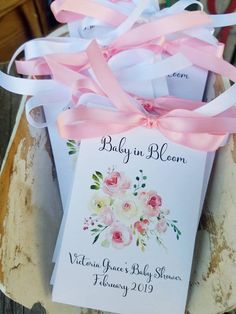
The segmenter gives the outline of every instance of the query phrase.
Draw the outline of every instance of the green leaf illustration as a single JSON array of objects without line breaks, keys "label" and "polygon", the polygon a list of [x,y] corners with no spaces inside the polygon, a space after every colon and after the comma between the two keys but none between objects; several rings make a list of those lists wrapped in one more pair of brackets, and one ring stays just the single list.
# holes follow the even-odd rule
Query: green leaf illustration
[{"label": "green leaf illustration", "polygon": [[66,143],[67,147],[72,148],[74,148],[74,145],[71,143],[68,142]]},{"label": "green leaf illustration", "polygon": [[97,241],[100,235],[101,234],[97,234],[95,238],[94,239],[93,243],[91,244],[95,244]]},{"label": "green leaf illustration", "polygon": [[72,140],[68,140],[66,143],[68,149],[69,149],[68,153],[69,155],[73,155],[77,153],[78,151],[78,143],[76,141]]},{"label": "green leaf illustration", "polygon": [[95,228],[90,231],[92,232],[98,232],[100,230],[96,228]]},{"label": "green leaf illustration", "polygon": [[93,173],[92,178],[93,180],[99,182],[99,178],[94,174]]},{"label": "green leaf illustration", "polygon": [[72,155],[77,153],[77,151],[75,150],[70,150],[69,153],[69,155]]},{"label": "green leaf illustration", "polygon": [[95,190],[99,190],[100,188],[100,187],[96,185],[92,185],[91,184],[90,189]]},{"label": "green leaf illustration", "polygon": [[101,179],[102,180],[103,180],[103,176],[101,172],[97,171],[95,172],[97,176],[97,177]]}]

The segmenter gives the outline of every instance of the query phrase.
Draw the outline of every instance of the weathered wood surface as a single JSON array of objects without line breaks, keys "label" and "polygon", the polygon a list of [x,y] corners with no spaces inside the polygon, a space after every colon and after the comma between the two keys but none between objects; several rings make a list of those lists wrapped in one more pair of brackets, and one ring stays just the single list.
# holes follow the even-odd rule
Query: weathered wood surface
[{"label": "weathered wood surface", "polygon": [[[1,236],[0,255],[0,276],[1,288],[6,295],[29,308],[36,303],[41,303],[48,313],[54,314],[86,313],[86,310],[54,303],[51,302],[51,289],[49,283],[52,267],[51,260],[62,213],[54,166],[46,130],[37,130],[28,126],[23,111],[24,102],[22,102],[15,129],[2,170],[0,177],[0,232]],[[236,202],[235,188],[236,184],[236,138],[231,138],[230,143],[218,153],[204,211],[197,238],[197,242],[187,310],[187,314],[218,314],[236,307],[236,216],[235,212]],[[28,313],[13,304],[10,311],[4,313]],[[44,313],[42,309],[37,313]],[[95,310],[89,313],[97,313]]]},{"label": "weathered wood surface", "polygon": [[[0,121],[0,167],[12,132],[15,122],[15,120],[21,98],[21,96],[15,95],[7,92],[0,88],[0,104],[1,108]],[[41,314],[45,313],[45,311],[40,304],[35,304],[31,311],[21,305],[15,302],[8,298],[0,291],[0,314],[6,314],[6,313],[10,314],[14,313],[15,314],[30,314],[28,313],[37,314]],[[6,71],[6,64],[1,64],[0,67],[1,70]]]}]

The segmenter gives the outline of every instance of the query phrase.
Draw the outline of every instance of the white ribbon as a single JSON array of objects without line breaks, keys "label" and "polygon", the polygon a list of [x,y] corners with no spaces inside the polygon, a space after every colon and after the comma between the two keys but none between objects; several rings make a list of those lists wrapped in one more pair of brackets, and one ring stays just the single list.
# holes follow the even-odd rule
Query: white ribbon
[{"label": "white ribbon", "polygon": [[158,55],[146,49],[140,48],[136,49],[126,50],[115,55],[107,62],[123,88],[128,92],[144,98],[155,98],[159,96],[164,96],[169,95],[169,91],[166,77],[170,74],[180,71],[192,65],[192,63],[180,53],[174,55],[163,60],[161,55]]},{"label": "white ribbon", "polygon": [[[8,69],[9,72],[13,63],[19,54],[24,51],[25,53],[25,60],[29,60],[51,54],[58,53],[74,53],[84,51],[91,42],[91,38],[94,38],[89,31],[86,33],[88,38],[82,38],[81,33],[76,30],[77,26],[77,22],[73,22],[69,27],[73,35],[77,35],[77,37],[67,37],[41,38],[32,40],[19,47],[11,59]],[[88,23],[83,24],[83,21],[78,22],[80,26],[90,29],[92,26],[92,31],[101,45],[105,45],[109,44],[117,37],[129,29],[139,18],[141,13],[148,4],[148,0],[144,0],[138,3],[140,4],[133,11],[129,17],[117,28],[111,31],[111,27],[107,30],[105,25],[100,22],[95,22],[95,29],[93,28],[94,24],[94,19],[85,19]],[[236,18],[236,13],[229,14],[225,14],[217,16],[211,15],[212,21],[212,28],[208,27],[204,28],[196,28],[182,32],[191,37],[197,38],[210,44],[216,45],[218,41],[213,35],[214,27],[226,26],[235,24]],[[203,9],[202,5],[199,1],[189,0],[180,0],[170,8],[161,10],[155,9],[155,18],[161,18],[167,15],[179,13],[186,9],[190,4],[198,4],[201,9]],[[120,2],[113,4],[108,1],[103,1],[103,2],[112,6],[117,6],[121,11],[121,7],[126,5],[126,11],[129,3]],[[100,28],[101,32],[95,30],[96,28],[96,23],[101,26],[102,24],[104,29]],[[176,38],[180,35],[177,34],[166,37],[170,39]],[[153,1],[151,1],[152,11],[153,13]]]},{"label": "white ribbon", "polygon": [[129,15],[126,20],[122,23],[114,30],[110,32],[101,38],[99,36],[97,39],[99,44],[104,45],[108,45],[113,42],[116,38],[123,34],[132,28],[132,27],[137,21],[147,6],[150,1],[151,0],[140,0],[140,2],[139,3]]},{"label": "white ribbon", "polygon": [[207,116],[215,116],[227,110],[236,105],[236,84],[233,85],[233,86],[229,88],[229,89],[213,100],[200,108],[195,110],[197,112],[203,114]]},{"label": "white ribbon", "polygon": [[213,21],[212,25],[216,28],[222,27],[235,25],[236,23],[236,12],[232,13],[222,14],[213,15],[210,15]]},{"label": "white ribbon", "polygon": [[[136,51],[130,50],[116,55],[110,59],[108,63],[114,71],[114,73],[119,80],[119,81],[124,83],[124,84],[128,81],[132,81],[137,82],[151,80],[159,78],[181,70],[192,65],[192,64],[183,54],[179,53],[160,61],[154,62],[152,61],[155,56],[154,52],[152,58],[146,60],[138,64],[129,66],[127,63],[122,66],[122,60],[125,61],[125,56],[128,56],[130,61],[132,61],[132,54],[136,53]],[[119,69],[117,65],[117,60],[121,57],[121,62],[119,62],[120,67]],[[116,70],[113,69],[116,68]]]},{"label": "white ribbon", "polygon": [[11,92],[22,95],[35,95],[42,91],[55,90],[63,88],[63,85],[51,79],[39,80],[20,78],[14,77],[6,74],[1,71],[0,72],[0,86],[5,89]]},{"label": "white ribbon", "polygon": [[[134,57],[134,50],[122,52],[111,58],[109,62],[110,65],[121,84],[127,91],[142,96],[153,98],[153,90],[157,90],[155,85],[153,89],[153,80],[157,80],[169,74],[182,69],[192,64],[182,55],[178,54],[167,59],[155,62],[154,56],[150,51],[142,52],[142,57],[138,64],[127,64],[126,60],[132,60],[132,58],[124,58],[132,52]],[[12,92],[34,96],[27,102],[26,109],[28,119],[31,124],[35,124],[30,117],[30,111],[41,104],[56,104],[59,100],[57,96],[52,96],[60,90],[60,98],[67,104],[71,95],[67,89],[60,84],[52,80],[34,80],[11,77],[1,72],[0,75],[0,85]],[[84,51],[92,40],[80,38],[62,38],[56,37],[54,38],[46,38],[33,40],[21,46],[15,53],[9,65],[10,68],[14,60],[20,52],[25,51],[26,60],[28,60],[53,53],[70,53]],[[236,90],[235,85],[223,94],[211,102],[201,108],[196,110],[206,115],[216,115],[226,110],[235,104],[234,96],[235,97]],[[142,0],[130,15],[128,19],[106,37],[107,41],[118,36],[129,29],[137,20],[147,5],[149,0]],[[202,10],[203,8],[199,1],[185,0],[181,0],[171,7],[171,8],[159,11],[155,7],[155,15],[160,18],[163,16],[180,12],[192,4],[198,4]],[[212,25],[215,27],[235,24],[236,13],[211,17],[213,21]],[[196,37],[202,37],[210,41],[213,37],[208,29],[201,29],[195,30],[188,30],[186,33]],[[152,84],[151,93],[139,94],[140,82],[148,82]],[[103,0],[104,4],[110,2]],[[125,3],[120,3],[120,8]],[[37,122],[35,126],[40,127]],[[126,10],[129,6],[127,4]],[[39,95],[43,92],[42,96]]]},{"label": "white ribbon", "polygon": [[[166,80],[165,76],[179,70],[192,65],[191,62],[180,53],[162,60],[154,62],[155,54],[149,50],[140,48],[121,52],[111,58],[109,63],[111,68],[114,72],[121,84],[125,87],[128,92],[133,93],[142,97],[154,98],[156,95],[152,80],[162,79]],[[72,96],[72,90],[52,79],[42,80],[38,80],[21,78],[17,78],[0,72],[0,86],[14,93],[34,96],[26,102],[26,114],[28,122],[35,127],[46,127],[48,123],[40,123],[34,120],[30,114],[33,109],[42,105],[55,105],[60,106],[63,102],[66,106],[69,103]],[[166,82],[164,80],[162,88],[157,96],[168,95],[168,88],[165,86]],[[140,82],[145,87],[140,92]],[[122,74],[123,70],[126,74]],[[161,81],[157,82],[161,85]]]},{"label": "white ribbon", "polygon": [[37,108],[41,106],[55,106],[60,107],[64,106],[65,107],[70,103],[71,97],[69,90],[64,87],[60,88],[62,89],[55,88],[47,91],[41,91],[33,96],[28,100],[27,101],[25,105],[26,117],[29,124],[36,128],[42,128],[47,127],[48,123],[46,121],[44,122],[38,122],[31,114],[32,111]]}]

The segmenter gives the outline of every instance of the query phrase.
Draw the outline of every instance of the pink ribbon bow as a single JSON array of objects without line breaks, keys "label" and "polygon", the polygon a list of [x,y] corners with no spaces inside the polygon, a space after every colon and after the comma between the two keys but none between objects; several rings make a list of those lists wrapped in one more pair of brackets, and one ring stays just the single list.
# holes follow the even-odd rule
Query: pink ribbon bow
[{"label": "pink ribbon bow", "polygon": [[[90,44],[87,50],[87,55],[96,78],[104,92],[116,108],[115,111],[97,108],[90,108],[82,105],[77,108],[68,110],[60,114],[58,118],[58,127],[60,135],[64,138],[79,140],[89,138],[97,137],[124,132],[137,127],[146,127],[156,129],[173,142],[187,146],[194,149],[209,151],[215,151],[221,144],[224,140],[227,133],[232,133],[236,132],[236,125],[235,121],[236,113],[234,109],[228,110],[221,114],[214,117],[209,117],[196,112],[192,110],[182,109],[175,109],[163,114],[158,115],[154,115],[145,112],[133,105],[130,96],[124,92],[105,61],[101,51],[95,41]],[[166,100],[168,105],[168,96]]]},{"label": "pink ribbon bow", "polygon": [[[142,47],[159,52],[164,48],[159,46],[157,40],[161,40],[163,36],[193,28],[211,24],[211,18],[206,14],[200,11],[192,12],[185,11],[173,16],[167,16],[157,20],[137,26],[119,37],[109,47],[103,47],[104,56],[108,59],[119,52],[129,49],[140,47]],[[17,73],[25,75],[50,75],[51,71],[44,57],[32,60],[24,61],[16,61]],[[88,60],[86,52],[73,53],[69,54],[69,59],[68,54],[64,53],[56,54],[52,54],[53,59],[59,63],[64,64],[78,71],[82,70],[88,66]],[[206,46],[210,47],[212,46],[208,45]]]}]

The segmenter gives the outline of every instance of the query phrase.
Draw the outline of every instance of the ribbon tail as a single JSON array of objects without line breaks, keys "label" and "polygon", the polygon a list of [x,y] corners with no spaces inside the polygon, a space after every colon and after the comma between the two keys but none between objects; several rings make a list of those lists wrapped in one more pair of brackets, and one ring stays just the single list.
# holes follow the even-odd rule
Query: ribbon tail
[{"label": "ribbon tail", "polygon": [[[62,138],[74,140],[78,140],[94,138],[100,137],[112,134],[116,134],[128,131],[140,125],[142,119],[139,115],[133,116],[110,110],[94,108],[89,108],[83,105],[78,106],[80,107],[67,110],[59,114],[57,121],[57,125],[59,133]],[[128,123],[124,123],[125,120]]]},{"label": "ribbon tail", "polygon": [[140,113],[140,110],[138,109],[131,103],[129,95],[125,93],[121,86],[113,74],[112,71],[107,64],[98,45],[96,41],[92,41],[92,43],[88,46],[87,51],[89,62],[90,60],[91,67],[99,83],[103,90],[109,97],[113,103],[116,108],[122,111],[129,111],[135,113]]},{"label": "ribbon tail", "polygon": [[227,135],[217,135],[205,133],[183,133],[170,131],[160,126],[159,125],[159,129],[161,133],[165,136],[171,141],[178,144],[191,148],[195,150],[206,151],[206,152],[215,151],[223,144],[225,140]]},{"label": "ribbon tail", "polygon": [[101,137],[113,134],[117,134],[128,131],[134,127],[129,125],[113,124],[109,125],[105,127],[103,123],[85,122],[74,124],[64,124],[60,123],[60,119],[58,119],[57,124],[58,130],[61,137],[65,139],[69,139],[78,141],[86,139],[92,139]]}]

